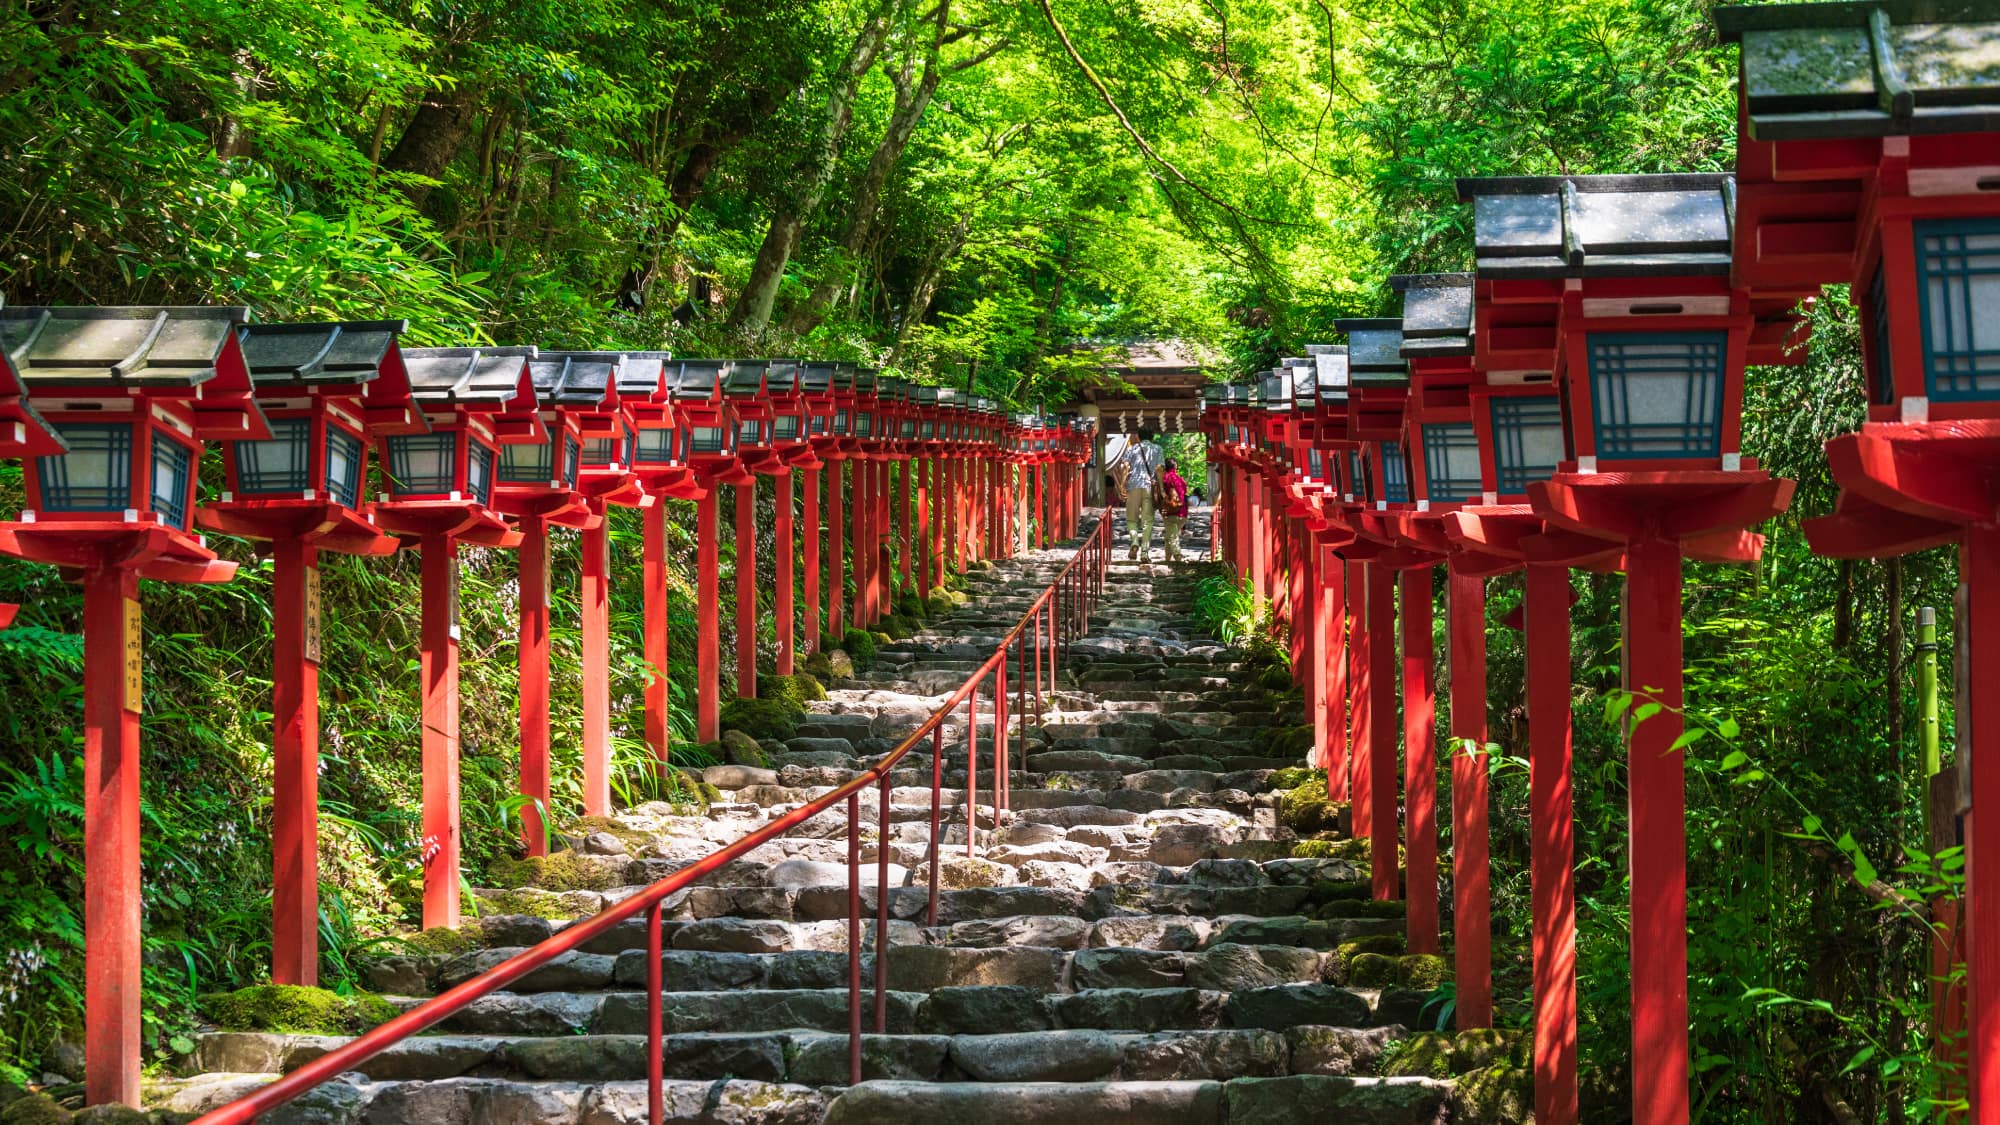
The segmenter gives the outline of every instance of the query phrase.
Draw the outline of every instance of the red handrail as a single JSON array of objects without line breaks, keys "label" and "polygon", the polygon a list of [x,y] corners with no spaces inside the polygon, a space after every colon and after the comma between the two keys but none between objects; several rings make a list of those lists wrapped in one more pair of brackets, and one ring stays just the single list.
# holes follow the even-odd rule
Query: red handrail
[{"label": "red handrail", "polygon": [[[920,726],[862,774],[590,918],[580,922],[298,1068],[254,1092],[200,1116],[193,1125],[239,1125],[359,1066],[389,1047],[424,1031],[643,911],[647,915],[649,1121],[659,1125],[664,1119],[662,960],[663,901],[671,895],[845,800],[848,817],[849,905],[850,1081],[861,1082],[861,1044],[859,794],[872,783],[878,786],[879,814],[873,1021],[876,1033],[885,1031],[889,916],[888,860],[891,770],[928,734],[934,743],[927,925],[937,924],[943,725],[962,702],[969,702],[967,731],[968,769],[966,792],[968,855],[976,843],[977,828],[977,703],[979,683],[994,675],[995,827],[1007,800],[1006,663],[1010,652],[1033,628],[1035,710],[1040,711],[1045,668],[1049,692],[1055,689],[1055,669],[1073,636],[1087,629],[1089,611],[1101,595],[1109,556],[1111,520],[1102,517],[1058,575],[1035,599],[986,660]],[[1019,722],[1025,735],[1028,713],[1023,694]],[[1030,645],[1020,644],[1019,661],[1025,670]]]}]

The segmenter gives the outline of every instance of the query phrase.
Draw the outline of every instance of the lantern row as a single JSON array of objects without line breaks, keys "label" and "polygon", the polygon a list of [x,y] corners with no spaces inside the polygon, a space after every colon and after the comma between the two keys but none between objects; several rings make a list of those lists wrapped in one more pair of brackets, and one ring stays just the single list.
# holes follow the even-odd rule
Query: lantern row
[{"label": "lantern row", "polygon": [[[265,542],[274,562],[274,981],[313,985],[317,972],[317,787],[320,554],[420,553],[424,925],[456,925],[459,913],[457,553],[462,545],[519,550],[521,773],[525,844],[545,855],[550,798],[549,528],[568,527],[581,534],[583,813],[610,812],[609,540],[606,521],[611,505],[644,510],[644,646],[654,673],[645,691],[646,742],[663,770],[668,762],[668,498],[696,504],[698,739],[720,736],[718,489],[737,489],[737,694],[755,696],[757,675],[756,480],[777,482],[777,672],[794,670],[793,471],[804,473],[806,651],[816,647],[822,615],[831,636],[887,617],[898,586],[928,595],[947,569],[1073,533],[1091,435],[1084,420],[1004,413],[999,403],[841,363],[788,360],[677,360],[663,352],[543,352],[531,347],[402,348],[403,322],[255,324],[244,308],[0,308],[0,455],[23,460],[27,508],[0,528],[0,553],[61,567],[85,586],[86,714],[85,731],[87,1100],[137,1103],[140,1053],[139,722],[143,693],[139,580],[223,583],[237,568],[207,546],[202,530]],[[225,484],[218,498],[197,497],[198,464],[208,443],[219,445]],[[828,522],[822,568],[819,487],[824,477]],[[368,496],[372,450],[382,490]],[[853,605],[843,567],[852,557]]]},{"label": "lantern row", "polygon": [[[1641,1125],[1682,1125],[1689,1117],[1686,870],[1682,758],[1681,559],[1749,563],[1762,555],[1755,526],[1786,508],[1792,489],[1741,452],[1745,368],[1803,362],[1813,306],[1825,285],[1847,284],[1861,327],[1869,421],[1827,447],[1841,496],[1836,513],[1804,524],[1816,552],[1881,558],[1950,542],[1961,546],[1963,682],[1979,684],[2000,656],[2000,322],[2000,91],[1990,59],[2000,23],[1977,6],[1833,2],[1718,9],[1721,34],[1741,44],[1737,165],[1734,175],[1502,177],[1458,181],[1475,230],[1471,272],[1391,277],[1401,316],[1336,322],[1347,343],[1311,346],[1250,382],[1205,387],[1203,425],[1222,478],[1216,522],[1221,553],[1285,611],[1331,797],[1351,801],[1355,835],[1369,839],[1377,898],[1406,897],[1409,951],[1439,949],[1432,611],[1436,567],[1446,568],[1450,680],[1454,933],[1459,1027],[1491,1024],[1486,805],[1485,577],[1524,570],[1526,601],[1509,625],[1525,630],[1530,786],[1533,989],[1537,1121],[1562,1125],[1578,1120],[1570,714],[1570,569],[1624,572],[1631,906],[1633,1119]],[[2000,832],[1972,830],[1980,794],[2000,794],[2000,717],[1993,693],[1971,690],[1960,718],[1960,776],[1934,778],[1955,817],[1933,827],[1932,849],[1967,846],[1965,919],[1941,899],[1936,976],[1967,959],[1967,991],[1935,990],[1938,1053],[1964,1069],[1974,1123],[2000,1125]],[[1398,632],[1404,760],[1397,779]],[[1398,873],[1399,810],[1408,861]]]}]

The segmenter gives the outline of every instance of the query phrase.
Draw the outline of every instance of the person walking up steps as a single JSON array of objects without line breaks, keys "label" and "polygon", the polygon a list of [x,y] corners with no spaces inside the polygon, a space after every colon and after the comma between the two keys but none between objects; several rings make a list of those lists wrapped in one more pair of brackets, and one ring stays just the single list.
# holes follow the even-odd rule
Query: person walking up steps
[{"label": "person walking up steps", "polygon": [[1161,480],[1162,502],[1161,512],[1166,559],[1170,562],[1182,561],[1180,542],[1183,527],[1189,514],[1189,491],[1186,481],[1179,475],[1175,462],[1168,458],[1164,463]]},{"label": "person walking up steps", "polygon": [[1130,539],[1129,560],[1149,561],[1155,507],[1159,491],[1159,470],[1165,455],[1160,448],[1153,444],[1154,430],[1140,429],[1136,441],[1131,442],[1116,466],[1124,490],[1128,535]]}]

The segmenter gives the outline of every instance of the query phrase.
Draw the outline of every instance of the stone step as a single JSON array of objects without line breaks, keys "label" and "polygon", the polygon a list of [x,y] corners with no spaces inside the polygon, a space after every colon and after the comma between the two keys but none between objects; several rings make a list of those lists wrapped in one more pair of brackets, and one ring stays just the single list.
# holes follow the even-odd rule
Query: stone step
[{"label": "stone step", "polygon": [[1447,1119],[1451,1085],[1434,1079],[1367,1078],[1299,1075],[1267,1078],[1245,1077],[1224,1082],[1194,1081],[1047,1083],[932,1083],[880,1080],[853,1087],[833,1098],[824,1125],[850,1125],[947,1120],[956,1125],[1259,1125],[1321,1125],[1349,1122],[1377,1125],[1430,1125]]},{"label": "stone step", "polygon": [[[442,1125],[645,1125],[649,1117],[649,1093],[646,1082],[545,1082],[479,1077],[375,1083],[345,1077],[329,1082],[262,1120],[347,1125],[401,1123]],[[724,1078],[668,1081],[664,1085],[666,1122],[740,1125],[821,1125],[831,1094],[808,1086]],[[275,1073],[241,1074],[214,1072],[192,1080],[153,1083],[146,1094],[147,1105],[183,1115],[201,1114],[248,1094],[275,1079]]]},{"label": "stone step", "polygon": [[[1216,1080],[1296,1074],[1344,1074],[1371,1067],[1397,1028],[1306,1027],[1286,1029],[1180,1029],[1151,1033],[1055,1029],[979,1034],[863,1034],[863,1079],[932,1082],[1051,1082]],[[544,1082],[605,1082],[642,1080],[647,1076],[647,1036],[631,1034],[563,1036],[441,1035],[416,1037],[387,1049],[352,1071],[374,1082],[438,1081],[470,1076]],[[728,1078],[819,1087],[848,1085],[848,1039],[844,1034],[791,1030],[763,1032],[670,1032],[661,1043],[664,1075],[670,1080]],[[352,1041],[346,1036],[220,1032],[198,1036],[191,1065],[204,1071],[238,1074],[286,1073]]]}]

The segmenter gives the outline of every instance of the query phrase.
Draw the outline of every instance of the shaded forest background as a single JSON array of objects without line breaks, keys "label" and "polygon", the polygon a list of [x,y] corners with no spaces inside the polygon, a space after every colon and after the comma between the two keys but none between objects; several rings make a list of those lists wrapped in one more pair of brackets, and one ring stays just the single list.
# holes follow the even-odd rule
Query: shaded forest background
[{"label": "shaded forest background", "polygon": [[[1034,407],[1061,405],[1129,339],[1176,336],[1211,347],[1239,374],[1326,339],[1333,317],[1390,312],[1389,273],[1467,267],[1470,217],[1452,189],[1462,175],[1727,170],[1734,157],[1734,63],[1696,0],[464,0],[14,0],[0,24],[0,293],[12,302],[249,304],[261,318],[408,317],[411,340],[857,359]],[[1853,311],[1840,293],[1821,303],[1804,364],[1752,373],[1746,450],[1802,485],[1758,567],[1689,569],[1688,616],[1691,720],[1712,734],[1690,749],[1691,964],[1699,1121],[1902,1122],[1926,1116],[1947,1074],[1927,1059],[1924,898],[1955,884],[1956,853],[1927,854],[1911,672],[1914,606],[1938,606],[1949,653],[1953,561],[1937,552],[1889,565],[1812,558],[1796,526],[1833,503],[1819,446],[1863,413]],[[148,1042],[170,1058],[199,992],[257,979],[268,943],[268,576],[243,544],[223,544],[246,571],[224,588],[147,588],[146,845]],[[50,570],[0,561],[0,599],[25,603],[21,627],[0,634],[0,1076],[39,1074],[80,1015],[79,600]],[[329,978],[367,941],[410,920],[416,876],[413,564],[400,560],[328,563],[323,808]],[[1580,953],[1589,1100],[1614,1121],[1628,1072],[1622,750],[1603,704],[1617,695],[1619,578],[1578,576],[1576,664]],[[513,559],[475,550],[465,563],[468,864],[508,854],[514,777]],[[1503,579],[1492,596],[1496,888],[1503,1021],[1526,1020],[1527,853],[1518,638],[1497,623],[1519,593]],[[639,687],[637,567],[619,565],[616,695],[626,756]],[[558,753],[575,760],[575,683],[558,681]],[[19,472],[0,469],[0,511],[19,507]],[[555,589],[574,591],[574,542],[564,541]],[[637,528],[619,521],[614,557],[637,558]]]}]

